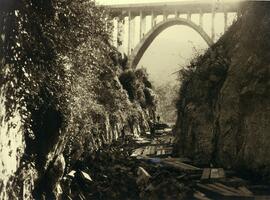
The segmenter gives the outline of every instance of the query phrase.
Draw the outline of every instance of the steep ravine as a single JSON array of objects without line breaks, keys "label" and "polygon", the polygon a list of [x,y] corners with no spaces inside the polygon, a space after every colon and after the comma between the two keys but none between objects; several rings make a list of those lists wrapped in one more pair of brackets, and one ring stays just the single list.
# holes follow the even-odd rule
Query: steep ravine
[{"label": "steep ravine", "polygon": [[269,2],[257,2],[243,5],[242,13],[240,18],[229,29],[205,54],[199,57],[186,69],[182,71],[183,82],[179,94],[179,100],[177,104],[178,116],[175,131],[178,141],[174,151],[179,155],[190,157],[198,163],[204,165],[212,164],[216,166],[221,166],[227,168],[232,168],[244,172],[251,172],[266,179],[270,174],[270,100],[270,15],[269,11],[270,6]]}]

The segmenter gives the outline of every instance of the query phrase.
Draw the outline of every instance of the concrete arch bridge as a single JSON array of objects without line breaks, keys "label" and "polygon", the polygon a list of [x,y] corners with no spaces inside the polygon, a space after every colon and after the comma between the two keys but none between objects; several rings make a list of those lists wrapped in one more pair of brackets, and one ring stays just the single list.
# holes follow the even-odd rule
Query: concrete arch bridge
[{"label": "concrete arch bridge", "polygon": [[[135,68],[147,49],[153,41],[161,32],[170,27],[176,25],[182,25],[190,27],[198,33],[206,42],[210,47],[215,41],[215,17],[218,12],[224,15],[223,22],[224,26],[223,33],[228,29],[228,14],[237,14],[237,18],[239,14],[240,1],[229,1],[223,2],[220,0],[211,0],[195,1],[166,2],[162,3],[151,3],[129,4],[115,5],[109,6],[109,8],[113,17],[114,31],[113,40],[114,44],[120,52],[127,54],[129,58],[129,63],[131,67]],[[204,27],[204,14],[211,14],[211,33],[209,36]],[[199,22],[192,21],[192,15],[199,15]]]}]

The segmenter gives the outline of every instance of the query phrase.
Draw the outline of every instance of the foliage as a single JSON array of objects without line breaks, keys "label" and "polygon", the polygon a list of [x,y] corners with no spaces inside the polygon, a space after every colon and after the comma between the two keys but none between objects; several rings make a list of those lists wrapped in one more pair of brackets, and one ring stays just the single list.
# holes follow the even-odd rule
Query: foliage
[{"label": "foliage", "polygon": [[169,122],[174,123],[176,120],[176,104],[175,106],[178,96],[178,92],[179,88],[178,85],[169,83],[166,83],[155,88],[155,92],[157,93],[158,101],[158,106],[157,111],[161,117],[165,122]]},{"label": "foliage", "polygon": [[80,136],[90,134],[94,127],[101,127],[104,122],[97,119],[105,118],[114,113],[125,110],[128,106],[127,100],[116,77],[117,68],[113,63],[111,56],[115,51],[110,44],[110,34],[111,26],[107,19],[106,11],[100,7],[96,7],[93,1],[89,0],[69,1],[61,0],[43,1],[23,0],[9,10],[1,10],[1,54],[1,90],[6,91],[7,96],[6,107],[10,113],[6,117],[11,116],[15,107],[19,105],[21,114],[24,120],[27,144],[27,155],[39,155],[41,169],[45,163],[45,156],[59,140],[59,137],[69,138],[67,134],[72,134],[71,140],[75,139],[84,140]]},{"label": "foliage", "polygon": [[156,103],[156,98],[154,93],[152,90],[152,86],[149,80],[148,79],[148,75],[145,68],[140,68],[142,69],[130,70],[131,69],[122,72],[119,77],[119,79],[123,87],[127,92],[130,100],[134,102],[135,101],[137,101],[143,109],[154,107],[156,107],[157,101]]},{"label": "foliage", "polygon": [[[214,52],[210,48],[205,55],[201,55],[195,58],[192,61],[189,66],[179,71],[179,75],[181,83],[179,94],[179,100],[176,107],[180,108],[182,106],[181,103],[183,101],[187,102],[191,101],[195,102],[199,104],[208,103],[206,104],[212,105],[213,103],[211,99],[214,99],[216,96],[227,75],[227,70],[229,61],[223,46],[218,44],[215,48],[216,48]],[[203,93],[200,88],[204,87],[208,93]],[[198,88],[198,90],[194,92],[194,88]]]},{"label": "foliage", "polygon": [[127,92],[130,100],[133,101],[136,99],[136,78],[135,73],[131,70],[127,70],[129,71],[125,71],[120,75],[119,79],[123,87]]},{"label": "foliage", "polygon": [[132,104],[124,91],[118,78],[119,71],[124,69],[127,62],[127,57],[120,58],[119,54],[111,45],[110,36],[112,27],[108,19],[106,10],[101,7],[96,7],[94,1],[90,0],[67,1],[63,0],[50,0],[46,1],[22,0],[14,3],[10,9],[0,9],[0,42],[1,46],[0,53],[0,84],[1,90],[7,98],[6,106],[9,118],[18,106],[23,120],[26,143],[25,161],[35,162],[40,174],[43,174],[48,166],[52,167],[52,162],[65,147],[65,157],[68,164],[74,152],[78,152],[73,159],[78,159],[83,151],[87,153],[96,148],[95,144],[105,137],[109,128],[121,123],[131,125],[143,121],[143,111],[136,103],[140,100],[141,104],[145,104],[144,90],[146,85],[151,86],[143,73],[130,73],[134,80],[129,80],[126,84],[135,83],[132,89],[136,102]]}]

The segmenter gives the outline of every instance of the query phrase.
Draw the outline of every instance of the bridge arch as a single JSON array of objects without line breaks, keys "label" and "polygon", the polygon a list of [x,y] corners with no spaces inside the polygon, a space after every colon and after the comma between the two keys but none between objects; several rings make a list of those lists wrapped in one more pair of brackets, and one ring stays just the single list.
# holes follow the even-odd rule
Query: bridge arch
[{"label": "bridge arch", "polygon": [[201,35],[201,36],[206,42],[210,47],[213,43],[212,39],[208,36],[208,35],[201,27],[189,20],[182,18],[175,18],[173,19],[168,19],[156,25],[153,29],[148,32],[136,47],[135,47],[130,56],[130,65],[132,68],[136,68],[136,67],[147,49],[156,37],[163,31],[169,27],[176,25],[183,25],[187,26],[191,28]]}]

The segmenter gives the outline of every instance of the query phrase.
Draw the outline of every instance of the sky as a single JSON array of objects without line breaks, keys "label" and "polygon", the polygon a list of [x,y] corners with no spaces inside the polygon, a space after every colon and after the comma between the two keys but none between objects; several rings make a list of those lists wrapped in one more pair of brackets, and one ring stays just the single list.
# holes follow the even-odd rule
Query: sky
[{"label": "sky", "polygon": [[[146,68],[150,79],[154,84],[156,86],[162,85],[167,83],[176,84],[178,77],[176,72],[182,68],[188,65],[191,60],[197,55],[203,53],[208,47],[206,43],[197,32],[190,28],[186,26],[177,25],[168,28],[158,35],[152,43],[148,48],[137,66]],[[97,3],[102,4],[110,5],[115,4],[124,4],[135,3],[177,1],[190,1],[188,0],[96,0]],[[222,35],[224,28],[224,15],[220,13],[216,15],[215,20],[216,39]],[[203,20],[204,18],[204,30],[211,36],[211,14],[205,14]],[[235,18],[235,14],[229,12],[228,18],[228,22],[230,26]],[[196,23],[199,24],[199,15],[192,15],[191,20]],[[221,1],[233,1],[231,0],[218,0]],[[179,16],[185,18],[187,16]],[[160,21],[163,19],[158,19],[156,20]]]}]

